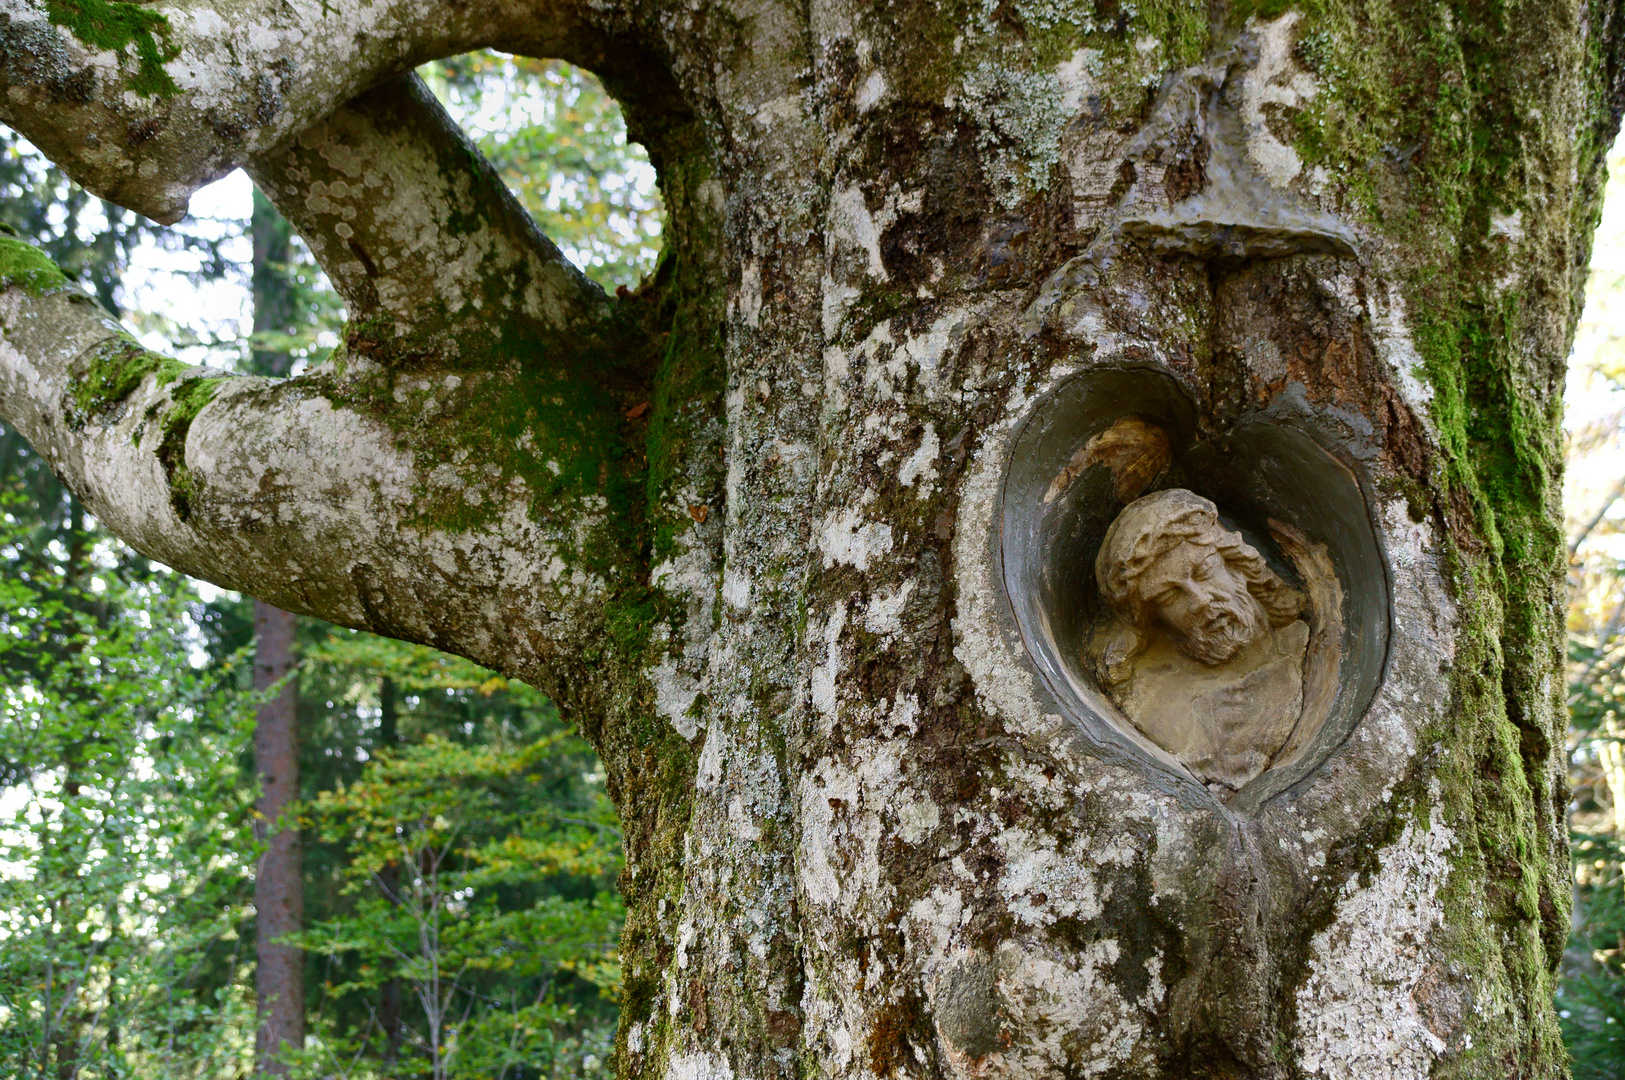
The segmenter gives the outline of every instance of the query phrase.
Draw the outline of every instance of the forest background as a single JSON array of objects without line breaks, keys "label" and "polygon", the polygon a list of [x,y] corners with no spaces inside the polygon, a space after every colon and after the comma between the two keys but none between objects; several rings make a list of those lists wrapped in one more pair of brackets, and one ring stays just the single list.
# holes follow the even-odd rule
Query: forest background
[{"label": "forest background", "polygon": [[[256,839],[255,711],[286,686],[253,691],[254,602],[156,567],[105,533],[12,431],[0,430],[0,983],[0,1076],[26,1078],[232,1078],[255,1074],[255,879],[275,866]],[[305,1050],[282,1061],[288,1075],[308,1077],[606,1077],[617,1014],[620,838],[597,758],[541,694],[455,657],[302,618],[296,624],[300,799],[291,822],[302,841]],[[195,364],[298,372],[336,344],[344,316],[336,296],[290,230],[240,172],[201,194],[180,226],[164,230],[78,189],[18,136],[0,127],[0,225],[38,244],[143,338]],[[637,147],[628,147],[619,110],[593,78],[567,66],[481,54],[432,65],[420,71],[552,238],[605,289],[636,285],[659,257],[660,206],[653,172]]]},{"label": "forest background", "polygon": [[[14,433],[0,428],[0,1006],[0,1075],[57,1080],[240,1078],[255,1073],[254,879],[265,845],[255,840],[254,714],[270,694],[252,690],[253,602],[154,566],[102,531]],[[617,1010],[620,838],[595,755],[538,692],[448,655],[299,618],[296,631],[302,873],[306,1049],[283,1062],[290,1076],[314,1078],[607,1078]],[[1575,915],[1557,1001],[1579,1079],[1625,1077],[1625,143],[1610,158],[1611,180],[1571,367],[1569,410],[1570,679]],[[82,192],[11,131],[0,127],[0,225],[39,245],[151,345],[193,363],[300,370],[336,344],[344,313],[318,268],[240,173],[199,194],[190,218],[167,230]],[[660,206],[652,168],[626,137],[618,109],[593,78],[569,66],[476,53],[420,71],[549,235],[605,289],[635,288],[659,258]]]}]

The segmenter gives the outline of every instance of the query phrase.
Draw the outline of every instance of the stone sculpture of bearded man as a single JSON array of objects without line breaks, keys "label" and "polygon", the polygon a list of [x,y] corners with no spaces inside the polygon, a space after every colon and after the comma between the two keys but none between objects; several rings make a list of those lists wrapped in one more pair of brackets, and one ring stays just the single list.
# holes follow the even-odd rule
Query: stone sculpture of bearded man
[{"label": "stone sculpture of bearded man", "polygon": [[1257,550],[1220,524],[1214,504],[1189,490],[1171,489],[1145,496],[1127,506],[1108,529],[1096,560],[1096,578],[1115,616],[1095,637],[1090,657],[1109,695],[1138,729],[1211,787],[1236,790],[1266,769],[1290,737],[1303,709],[1303,673],[1310,628],[1300,616],[1305,599],[1269,567]]}]

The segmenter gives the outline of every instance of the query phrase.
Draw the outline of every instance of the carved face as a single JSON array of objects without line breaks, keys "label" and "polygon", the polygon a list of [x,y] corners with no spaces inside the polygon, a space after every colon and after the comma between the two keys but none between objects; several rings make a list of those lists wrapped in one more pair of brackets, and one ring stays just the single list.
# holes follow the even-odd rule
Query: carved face
[{"label": "carved face", "polygon": [[1141,602],[1175,633],[1182,648],[1197,660],[1210,665],[1223,664],[1260,637],[1269,623],[1264,612],[1249,590],[1245,579],[1231,568],[1217,546],[1203,537],[1183,541],[1157,557],[1134,582]]}]

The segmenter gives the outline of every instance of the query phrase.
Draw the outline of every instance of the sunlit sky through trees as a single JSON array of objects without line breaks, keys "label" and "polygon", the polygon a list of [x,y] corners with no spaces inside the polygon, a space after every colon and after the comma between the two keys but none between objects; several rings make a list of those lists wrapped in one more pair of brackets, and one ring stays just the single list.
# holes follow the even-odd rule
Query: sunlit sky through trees
[{"label": "sunlit sky through trees", "polygon": [[[1625,418],[1625,299],[1625,140],[1618,142],[1610,155],[1608,184],[1601,223],[1595,235],[1584,309],[1575,337],[1565,398],[1565,426],[1575,444],[1565,488],[1565,501],[1569,516],[1589,520],[1625,473],[1625,445],[1621,439],[1621,423]],[[1625,514],[1625,504],[1614,508],[1614,520]],[[1613,553],[1625,557],[1625,548]],[[1603,536],[1589,542],[1604,542]]]}]

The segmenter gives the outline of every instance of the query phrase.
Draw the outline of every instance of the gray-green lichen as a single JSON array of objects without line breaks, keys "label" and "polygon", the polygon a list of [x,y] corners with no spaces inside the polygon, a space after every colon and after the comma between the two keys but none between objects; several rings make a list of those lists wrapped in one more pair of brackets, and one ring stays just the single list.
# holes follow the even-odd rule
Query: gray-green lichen
[{"label": "gray-green lichen", "polygon": [[960,103],[980,124],[978,140],[992,158],[990,177],[997,198],[1006,208],[1014,208],[1034,193],[1049,189],[1051,173],[1060,160],[1060,137],[1068,119],[1061,82],[1053,72],[1016,70],[993,61],[983,62],[967,73],[960,86]]}]

